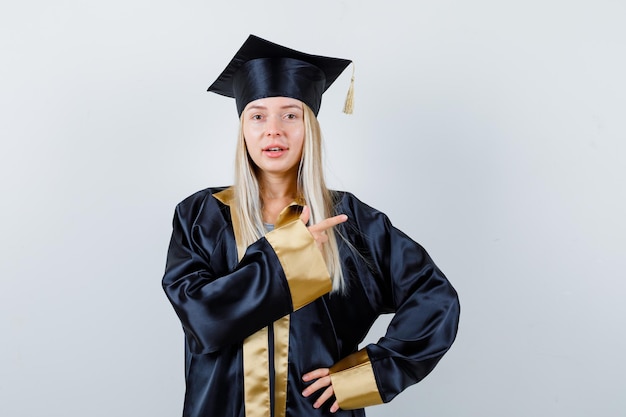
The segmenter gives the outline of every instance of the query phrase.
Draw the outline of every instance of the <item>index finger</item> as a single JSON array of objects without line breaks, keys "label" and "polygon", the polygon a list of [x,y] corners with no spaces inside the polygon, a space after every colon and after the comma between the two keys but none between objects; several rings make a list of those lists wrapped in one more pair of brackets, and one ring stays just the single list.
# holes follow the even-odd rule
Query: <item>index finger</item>
[{"label": "index finger", "polygon": [[309,380],[320,378],[329,375],[329,368],[318,368],[303,375],[302,378],[304,382],[311,381]]},{"label": "index finger", "polygon": [[343,214],[335,216],[325,219],[318,223],[310,227],[312,229],[316,231],[323,231],[335,226],[348,220],[347,215]]}]

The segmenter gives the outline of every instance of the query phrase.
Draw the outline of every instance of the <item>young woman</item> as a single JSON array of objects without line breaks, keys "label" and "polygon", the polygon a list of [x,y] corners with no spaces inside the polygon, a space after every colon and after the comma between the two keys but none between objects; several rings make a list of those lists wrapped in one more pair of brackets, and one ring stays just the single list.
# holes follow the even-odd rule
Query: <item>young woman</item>
[{"label": "young woman", "polygon": [[[321,135],[317,117],[323,93],[351,61],[304,54],[251,35],[209,91],[235,98],[241,124],[236,155],[234,186],[206,189],[187,198],[176,207],[163,287],[183,325],[186,344],[186,391],[183,416],[189,417],[241,417],[364,416],[364,407],[390,401],[402,390],[426,377],[450,347],[457,333],[459,306],[456,292],[422,247],[393,226],[386,216],[346,192],[327,190],[322,169]],[[384,336],[375,344],[357,348],[378,316],[386,313],[395,314]]]}]

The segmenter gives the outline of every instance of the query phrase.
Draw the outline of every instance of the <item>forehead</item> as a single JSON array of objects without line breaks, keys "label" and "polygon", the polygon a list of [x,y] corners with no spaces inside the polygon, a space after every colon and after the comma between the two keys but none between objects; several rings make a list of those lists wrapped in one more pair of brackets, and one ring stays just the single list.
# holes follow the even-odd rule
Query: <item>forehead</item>
[{"label": "forehead", "polygon": [[259,99],[252,101],[246,105],[244,111],[247,111],[253,109],[280,110],[285,109],[298,109],[302,110],[302,102],[296,99],[288,97],[282,97],[268,97]]}]

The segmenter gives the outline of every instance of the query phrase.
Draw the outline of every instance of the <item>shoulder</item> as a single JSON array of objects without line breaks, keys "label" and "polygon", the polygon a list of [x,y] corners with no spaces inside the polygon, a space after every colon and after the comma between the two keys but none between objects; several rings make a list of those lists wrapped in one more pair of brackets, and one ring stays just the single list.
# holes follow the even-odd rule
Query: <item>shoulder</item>
[{"label": "shoulder", "polygon": [[377,218],[382,219],[386,219],[386,215],[377,209],[367,204],[351,193],[346,191],[337,191],[333,190],[332,193],[335,204],[335,210],[337,214],[347,214],[350,218],[350,214],[357,217],[357,219],[369,219],[371,220]]},{"label": "shoulder", "polygon": [[176,205],[176,214],[180,217],[189,219],[197,217],[202,212],[209,208],[220,209],[218,208],[225,205],[215,196],[222,192],[230,187],[224,186],[222,187],[212,187],[197,191],[184,199]]},{"label": "shoulder", "polygon": [[223,186],[221,187],[211,187],[200,190],[188,196],[178,203],[177,207],[189,207],[194,206],[206,200],[215,198],[215,195],[229,188],[228,186]]}]

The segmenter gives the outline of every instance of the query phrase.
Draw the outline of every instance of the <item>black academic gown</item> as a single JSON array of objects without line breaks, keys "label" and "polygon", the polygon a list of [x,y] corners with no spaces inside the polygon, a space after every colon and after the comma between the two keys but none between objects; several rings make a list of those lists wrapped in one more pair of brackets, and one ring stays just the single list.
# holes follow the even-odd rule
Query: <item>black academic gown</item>
[{"label": "black academic gown", "polygon": [[[163,287],[182,323],[185,336],[185,368],[186,390],[183,415],[187,417],[236,417],[264,415],[278,417],[327,416],[364,416],[363,407],[389,401],[407,387],[421,380],[431,371],[453,343],[458,328],[459,306],[456,292],[422,247],[393,226],[384,214],[366,205],[349,193],[335,191],[336,213],[345,213],[349,219],[336,229],[346,239],[337,238],[347,287],[345,294],[330,292],[330,279],[318,270],[324,264],[312,238],[296,214],[278,224],[275,230],[248,247],[237,250],[229,204],[232,198],[231,189],[205,189],[185,199],[176,207]],[[301,393],[307,384],[302,381],[302,374],[321,367],[331,367],[333,385],[341,409],[335,414],[330,413],[331,400],[320,409],[312,408],[319,392],[306,399]],[[358,346],[378,316],[387,313],[395,313],[386,333],[378,342],[358,350]],[[302,259],[310,259],[301,273]]]}]

